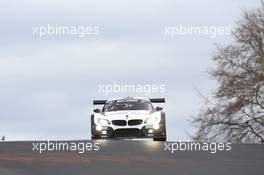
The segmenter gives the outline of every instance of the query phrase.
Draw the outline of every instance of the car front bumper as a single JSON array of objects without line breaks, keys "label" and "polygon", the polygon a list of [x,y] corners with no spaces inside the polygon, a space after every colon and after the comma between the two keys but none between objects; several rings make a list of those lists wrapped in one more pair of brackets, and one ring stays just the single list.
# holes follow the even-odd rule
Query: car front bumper
[{"label": "car front bumper", "polygon": [[122,126],[124,127],[106,126],[102,126],[98,127],[96,124],[92,125],[92,136],[99,138],[105,139],[109,138],[110,139],[116,139],[135,138],[152,138],[161,137],[166,135],[166,129],[164,124],[160,123],[158,124],[153,125],[149,124],[142,125],[135,127],[130,127]]}]

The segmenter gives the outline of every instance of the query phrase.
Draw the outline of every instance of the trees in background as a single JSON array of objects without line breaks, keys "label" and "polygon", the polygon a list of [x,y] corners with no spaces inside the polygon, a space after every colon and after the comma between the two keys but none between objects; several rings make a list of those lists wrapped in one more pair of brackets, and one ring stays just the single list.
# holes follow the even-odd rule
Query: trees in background
[{"label": "trees in background", "polygon": [[195,127],[197,127],[197,131],[193,139],[199,141],[225,141],[249,143],[264,143],[264,6],[263,2],[261,7],[257,9],[248,12],[244,12],[242,20],[238,22],[238,25],[233,34],[235,40],[233,43],[225,47],[217,48],[217,52],[214,57],[216,68],[210,71],[210,74],[216,79],[219,84],[216,90],[211,98],[205,98],[205,102],[198,115],[192,118],[192,122]]}]

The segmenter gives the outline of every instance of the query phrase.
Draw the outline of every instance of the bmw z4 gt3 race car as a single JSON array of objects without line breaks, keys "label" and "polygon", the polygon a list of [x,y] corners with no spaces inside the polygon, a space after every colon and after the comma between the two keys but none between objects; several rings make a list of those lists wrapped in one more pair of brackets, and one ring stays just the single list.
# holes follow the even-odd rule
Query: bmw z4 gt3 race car
[{"label": "bmw z4 gt3 race car", "polygon": [[102,110],[98,108],[94,110],[94,114],[91,115],[91,135],[92,139],[121,139],[144,138],[153,138],[154,141],[166,141],[166,127],[165,112],[162,111],[163,107],[158,107],[154,108],[152,103],[165,103],[165,98],[155,98],[149,99],[143,98],[130,97],[126,98],[119,98],[107,100],[94,100],[92,105],[103,105]]}]

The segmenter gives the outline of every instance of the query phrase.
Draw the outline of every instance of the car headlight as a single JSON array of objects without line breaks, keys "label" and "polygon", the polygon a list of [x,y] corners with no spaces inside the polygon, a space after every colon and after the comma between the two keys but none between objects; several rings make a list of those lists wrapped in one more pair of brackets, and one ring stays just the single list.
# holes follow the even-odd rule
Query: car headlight
[{"label": "car headlight", "polygon": [[155,116],[153,117],[147,118],[144,123],[147,124],[153,124],[160,123],[161,118],[159,116]]},{"label": "car headlight", "polygon": [[100,119],[97,119],[98,124],[102,125],[106,125],[111,123],[106,119],[103,119],[99,118]]}]

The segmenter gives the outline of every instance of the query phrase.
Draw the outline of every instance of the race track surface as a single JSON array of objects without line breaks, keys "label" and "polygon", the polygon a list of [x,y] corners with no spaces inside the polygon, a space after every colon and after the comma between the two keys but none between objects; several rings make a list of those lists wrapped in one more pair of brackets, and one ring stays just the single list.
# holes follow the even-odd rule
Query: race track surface
[{"label": "race track surface", "polygon": [[[118,175],[122,174],[129,175],[147,175],[160,175],[164,174],[169,175],[187,175],[191,174],[198,175],[247,175],[251,174],[258,175],[263,175],[264,171],[264,144],[232,144],[232,150],[219,152],[213,154],[207,151],[177,151],[173,153],[165,151],[165,147],[163,142],[144,141],[116,140],[98,142],[101,148],[97,151],[88,151],[82,154],[72,151],[55,151],[39,153],[38,151],[32,151],[33,147],[31,142],[0,142],[0,175],[98,175],[102,174],[113,175]],[[83,142],[92,142],[88,140]]]}]

